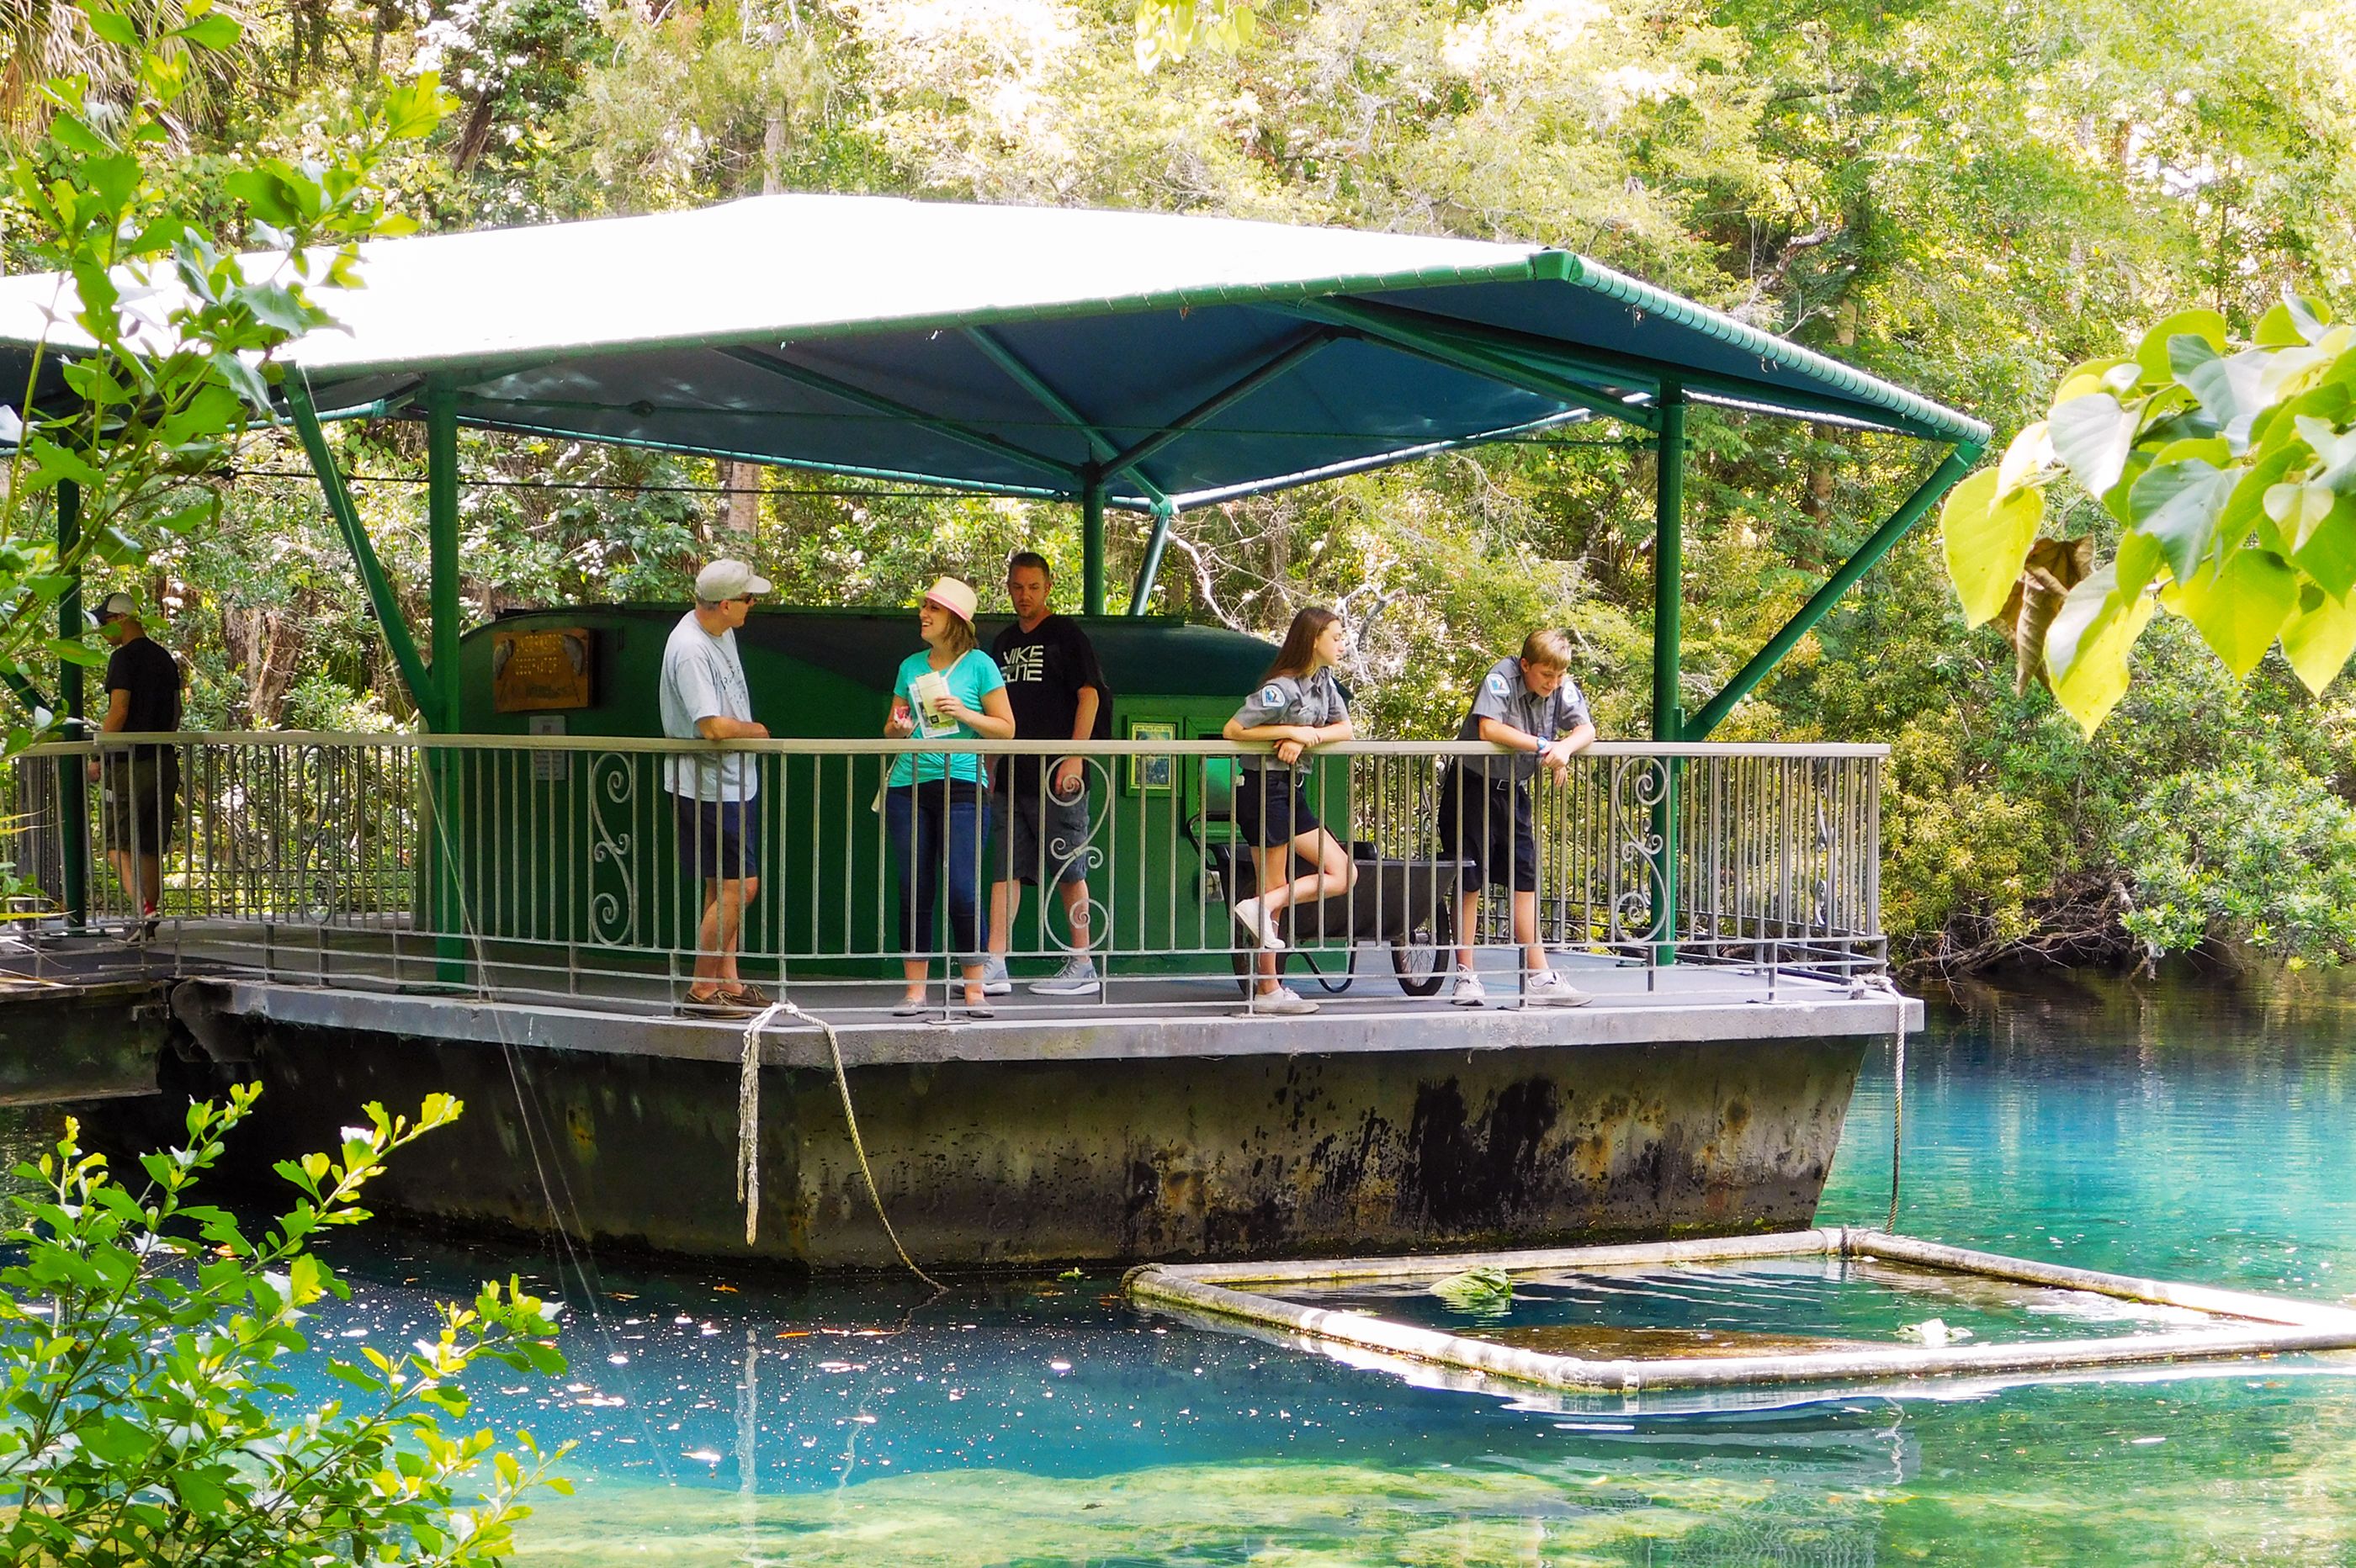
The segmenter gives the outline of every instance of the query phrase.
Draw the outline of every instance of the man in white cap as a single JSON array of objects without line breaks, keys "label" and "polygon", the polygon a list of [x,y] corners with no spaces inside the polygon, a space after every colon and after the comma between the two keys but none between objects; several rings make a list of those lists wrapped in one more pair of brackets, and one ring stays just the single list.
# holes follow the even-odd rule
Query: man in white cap
[{"label": "man in white cap", "polygon": [[[665,784],[674,797],[679,851],[704,892],[693,980],[685,996],[688,1007],[698,1012],[744,1014],[768,1005],[770,998],[738,976],[736,956],[744,906],[757,892],[761,858],[755,758],[729,750],[711,756],[667,757]],[[665,646],[659,687],[660,717],[666,737],[724,741],[768,738],[766,727],[752,719],[749,691],[734,637],[758,597],[773,587],[744,562],[723,559],[704,566],[695,582],[695,607],[678,622]]]},{"label": "man in white cap", "polygon": [[[103,773],[107,857],[139,912],[138,934],[150,935],[157,919],[161,854],[170,847],[177,813],[179,770],[176,747],[150,744],[107,750]],[[146,636],[134,597],[118,591],[102,601],[96,616],[102,637],[113,647],[103,677],[108,703],[99,727],[106,733],[170,733],[180,729],[183,676],[174,655]],[[92,779],[102,776],[99,758],[90,763]]]}]

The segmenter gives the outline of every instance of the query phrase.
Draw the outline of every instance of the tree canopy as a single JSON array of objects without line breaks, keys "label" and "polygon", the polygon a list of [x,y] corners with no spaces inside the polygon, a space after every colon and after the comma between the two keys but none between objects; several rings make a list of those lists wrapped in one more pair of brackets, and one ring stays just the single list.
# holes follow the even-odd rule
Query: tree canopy
[{"label": "tree canopy", "polygon": [[[841,190],[1162,209],[1560,243],[1988,419],[2004,440],[2050,416],[2076,367],[2134,364],[2151,329],[2184,309],[2211,313],[2217,347],[2264,341],[2285,289],[2326,312],[2351,285],[2356,27],[2332,9],[2194,0],[2026,7],[1982,0],[1789,7],[1595,0],[1333,0],[1198,8],[1249,24],[1141,48],[1178,9],[1074,0],[720,0],[660,6],[562,0],[430,0],[417,7],[305,5],[255,18],[173,127],[160,180],[230,239],[251,231],[221,178],[262,158],[318,159],[385,101],[376,77],[439,72],[457,105],[432,138],[398,144],[377,167],[391,211],[439,229],[687,206],[763,190]],[[1928,528],[1896,549],[1721,730],[1719,736],[1890,740],[1887,913],[1908,955],[1958,965],[2031,944],[2078,954],[2232,936],[2304,961],[2356,955],[2332,921],[2280,917],[2345,874],[2346,837],[2315,837],[2321,869],[2266,859],[2223,830],[2237,800],[2299,819],[2356,798],[2356,703],[2287,645],[2236,634],[2224,664],[2198,616],[2158,616],[2133,640],[2136,677],[2092,738],[2020,664],[1985,585],[1965,614]],[[1308,601],[1339,604],[1356,628],[1353,674],[1376,722],[1393,734],[1447,733],[1467,682],[1534,623],[1567,624],[1606,734],[1643,734],[1652,593],[1651,453],[1588,431],[1208,509],[1181,519],[1153,607],[1266,632]],[[1035,545],[1076,577],[1077,520],[1064,511],[529,439],[466,436],[466,547],[470,613],[521,603],[682,595],[698,555],[723,539],[802,602],[897,602],[944,568],[993,581],[1007,549]],[[165,635],[195,661],[191,717],[224,725],[401,723],[407,708],[290,444],[241,456],[218,524],[118,571],[171,612]],[[1685,581],[1688,704],[1705,700],[1922,477],[1921,448],[1882,436],[1695,413]],[[383,423],[337,434],[385,561],[423,611],[423,513],[417,432]],[[2112,558],[2133,523],[2073,485],[2045,487],[2045,568]],[[57,48],[44,10],[6,43],[19,74]],[[1135,569],[1142,531],[1115,534],[1113,571]],[[16,105],[18,136],[44,122],[39,103]],[[107,44],[76,34],[102,80]]]}]

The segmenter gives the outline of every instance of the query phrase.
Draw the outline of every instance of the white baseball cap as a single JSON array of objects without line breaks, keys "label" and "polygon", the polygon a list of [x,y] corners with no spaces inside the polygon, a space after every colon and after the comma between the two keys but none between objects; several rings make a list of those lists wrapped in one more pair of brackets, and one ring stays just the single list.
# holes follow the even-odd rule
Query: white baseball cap
[{"label": "white baseball cap", "polygon": [[137,602],[129,594],[121,591],[110,594],[96,610],[96,619],[101,625],[118,616],[135,616],[138,613]]},{"label": "white baseball cap", "polygon": [[772,592],[773,584],[755,573],[749,565],[734,560],[722,559],[712,561],[701,570],[695,581],[695,595],[701,602],[715,603],[750,594],[765,594]]}]

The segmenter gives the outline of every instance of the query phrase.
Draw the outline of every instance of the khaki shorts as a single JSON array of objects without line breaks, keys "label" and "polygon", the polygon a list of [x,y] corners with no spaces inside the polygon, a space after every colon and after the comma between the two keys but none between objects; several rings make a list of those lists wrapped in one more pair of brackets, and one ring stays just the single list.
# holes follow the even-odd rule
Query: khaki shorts
[{"label": "khaki shorts", "polygon": [[169,848],[176,832],[180,779],[177,755],[167,752],[142,757],[106,759],[102,771],[107,848],[158,856]]}]

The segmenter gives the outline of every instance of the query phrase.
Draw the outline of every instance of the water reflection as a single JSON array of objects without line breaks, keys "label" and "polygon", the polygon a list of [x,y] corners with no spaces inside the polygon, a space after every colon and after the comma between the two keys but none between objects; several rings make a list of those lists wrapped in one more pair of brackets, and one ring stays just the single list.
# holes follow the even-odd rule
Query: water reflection
[{"label": "water reflection", "polygon": [[[320,1318],[322,1341],[401,1345],[429,1325],[431,1298],[511,1271],[571,1303],[565,1377],[478,1383],[482,1417],[583,1445],[568,1466],[581,1495],[551,1501],[525,1532],[527,1564],[1153,1563],[1861,1563],[1878,1562],[2341,1562],[2356,1531],[2356,1397],[2348,1380],[2276,1365],[2002,1389],[1948,1387],[1944,1403],[1856,1396],[1772,1409],[1569,1409],[1406,1379],[1258,1339],[1139,1316],[1113,1297],[1113,1277],[1001,1281],[937,1296],[894,1279],[807,1287],[764,1275],[647,1270],[613,1259],[447,1247],[380,1230],[341,1240],[356,1298]],[[2329,989],[2249,998],[2206,987],[1976,993],[1940,1008],[1909,1062],[1907,1229],[1962,1243],[2210,1283],[2335,1298],[2356,1287],[2355,1008]],[[1877,1059],[1852,1116],[1822,1218],[1831,1223],[1877,1221],[1887,1200],[1890,1078]],[[20,1153],[40,1129],[23,1117],[0,1132]],[[1792,1280],[1826,1323],[1841,1315]]]}]

